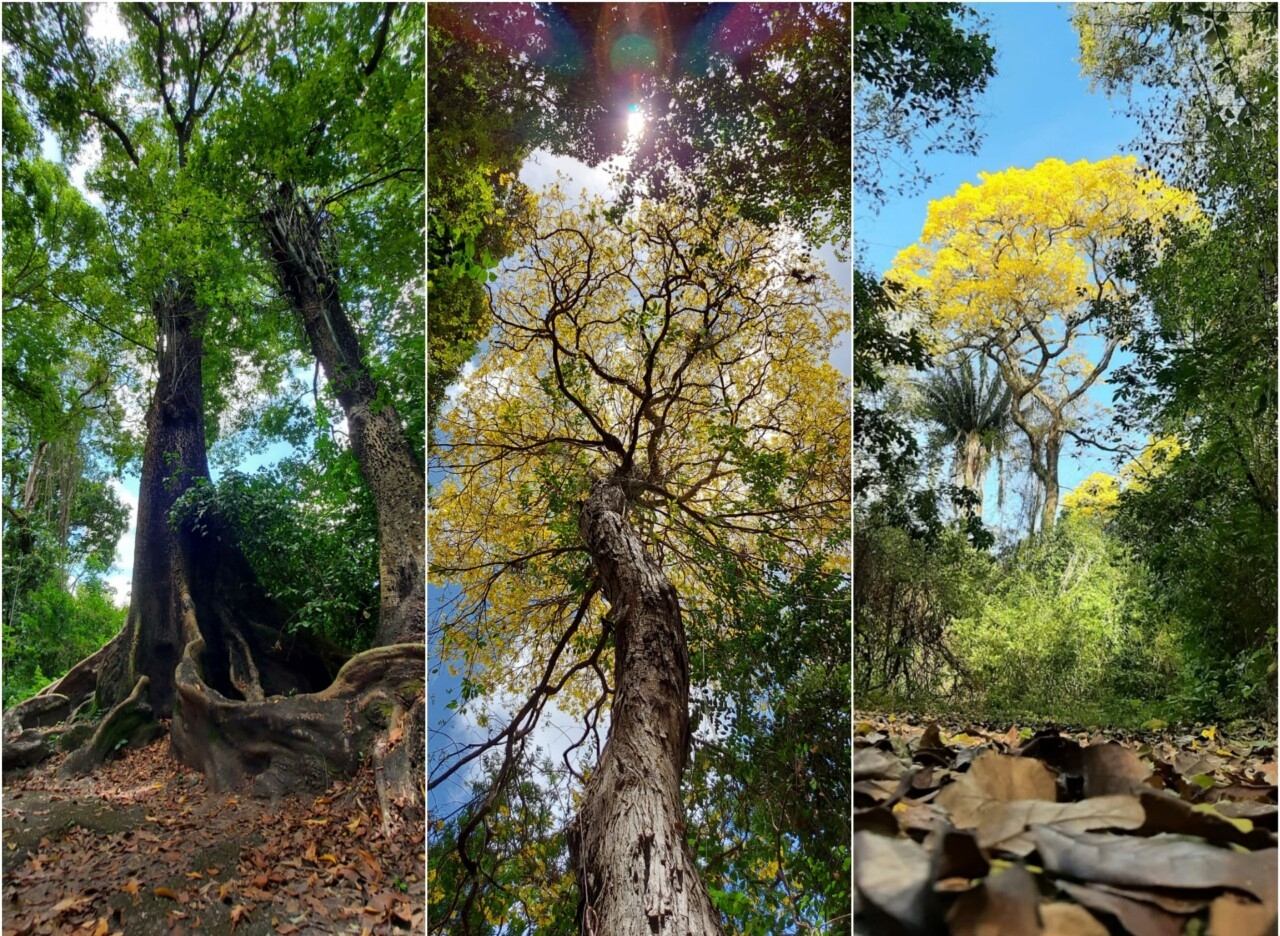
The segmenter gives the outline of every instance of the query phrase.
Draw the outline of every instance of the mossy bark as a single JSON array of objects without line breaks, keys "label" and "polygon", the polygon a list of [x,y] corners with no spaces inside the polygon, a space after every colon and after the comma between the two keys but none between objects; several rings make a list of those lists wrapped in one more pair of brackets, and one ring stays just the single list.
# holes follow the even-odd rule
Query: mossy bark
[{"label": "mossy bark", "polygon": [[159,735],[162,729],[156,721],[148,699],[148,677],[142,676],[130,694],[110,710],[100,722],[87,743],[70,753],[58,772],[65,776],[73,776],[87,773],[98,767],[113,753],[126,745],[145,745]]}]

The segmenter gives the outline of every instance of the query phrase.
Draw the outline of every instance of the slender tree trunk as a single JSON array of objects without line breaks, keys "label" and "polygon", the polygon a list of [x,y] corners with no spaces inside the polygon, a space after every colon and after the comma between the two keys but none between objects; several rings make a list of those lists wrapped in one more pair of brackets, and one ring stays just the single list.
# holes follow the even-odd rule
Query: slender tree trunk
[{"label": "slender tree trunk", "polygon": [[983,511],[982,499],[983,501],[982,479],[984,464],[984,454],[981,435],[975,432],[969,432],[965,438],[965,447],[963,460],[964,474],[963,485],[974,493],[977,499],[976,503],[972,509],[973,514],[980,519]]},{"label": "slender tree trunk", "polygon": [[425,637],[425,483],[422,465],[406,440],[395,406],[379,390],[364,362],[358,340],[338,295],[337,273],[323,241],[324,227],[288,183],[281,186],[270,208],[263,214],[271,257],[288,298],[302,320],[313,351],[333,386],[348,422],[352,447],[377,508],[379,533],[381,608],[376,644],[421,643]]},{"label": "slender tree trunk", "polygon": [[1044,473],[1042,477],[1045,499],[1042,510],[1041,531],[1046,534],[1054,527],[1059,496],[1059,462],[1063,440],[1062,433],[1050,430],[1045,439],[1045,456]]},{"label": "slender tree trunk", "polygon": [[613,477],[596,482],[581,511],[580,531],[594,562],[615,619],[615,693],[609,739],[583,794],[580,810],[568,833],[570,853],[581,896],[579,914],[581,933],[595,936],[712,936],[722,930],[686,841],[680,785],[690,743],[688,653],[677,593],[626,519],[627,499],[622,480]]}]

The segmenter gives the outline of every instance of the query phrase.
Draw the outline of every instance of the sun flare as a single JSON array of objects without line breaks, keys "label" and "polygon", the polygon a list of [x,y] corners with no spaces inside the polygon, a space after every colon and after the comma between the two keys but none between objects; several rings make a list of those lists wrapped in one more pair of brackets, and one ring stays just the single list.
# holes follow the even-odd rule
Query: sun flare
[{"label": "sun flare", "polygon": [[627,138],[629,142],[635,141],[641,134],[645,125],[645,115],[638,105],[633,104],[629,106],[627,114]]}]

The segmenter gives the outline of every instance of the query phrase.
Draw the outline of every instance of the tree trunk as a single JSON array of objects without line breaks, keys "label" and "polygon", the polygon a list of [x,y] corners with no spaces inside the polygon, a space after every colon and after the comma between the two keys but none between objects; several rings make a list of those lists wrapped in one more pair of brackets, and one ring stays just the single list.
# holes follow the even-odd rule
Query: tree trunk
[{"label": "tree trunk", "polygon": [[[410,817],[420,814],[419,773],[412,752],[395,748],[406,730],[424,734],[422,644],[375,648],[351,659],[317,639],[287,634],[284,612],[263,591],[225,521],[210,507],[198,520],[171,524],[169,514],[177,500],[207,475],[201,371],[203,315],[188,285],[173,285],[154,301],[158,330],[158,382],[147,413],[147,438],[141,477],[132,600],[125,628],[106,646],[45,691],[40,710],[76,711],[94,692],[101,707],[117,707],[98,729],[91,749],[76,757],[84,768],[115,749],[118,737],[145,736],[147,719],[170,717],[174,752],[185,763],[202,771],[213,790],[249,782],[252,793],[274,797],[291,791],[323,789],[333,777],[354,773],[370,750],[380,757],[379,792],[384,808],[384,828],[400,830],[390,806]],[[28,736],[41,742],[27,762],[34,763],[50,751],[36,734],[41,712],[29,706],[5,714],[4,757],[23,753]]]},{"label": "tree trunk", "polygon": [[269,241],[269,252],[287,296],[302,321],[313,351],[334,388],[348,422],[352,447],[377,508],[379,533],[381,608],[376,644],[419,643],[425,639],[425,483],[423,467],[406,439],[395,407],[379,391],[364,362],[358,340],[339,299],[337,269],[325,242],[326,226],[287,182],[281,186],[270,208],[262,215]]},{"label": "tree trunk", "polygon": [[1054,527],[1059,496],[1059,462],[1063,440],[1062,433],[1050,430],[1045,441],[1045,459],[1043,481],[1045,500],[1042,511],[1041,529],[1042,533],[1047,533]]},{"label": "tree trunk", "polygon": [[686,841],[680,786],[690,741],[688,653],[677,593],[626,519],[627,499],[622,480],[614,476],[595,483],[579,517],[581,534],[594,561],[615,621],[615,693],[609,737],[602,755],[583,792],[580,810],[568,832],[571,859],[580,890],[580,932],[597,936],[703,936],[721,933],[718,913],[713,908]]},{"label": "tree trunk", "polygon": [[[188,644],[200,638],[205,646],[202,663],[207,681],[230,699],[261,698],[264,692],[309,691],[326,686],[340,662],[301,646],[284,647],[277,637],[284,632],[284,612],[263,593],[249,564],[234,543],[231,532],[211,510],[201,530],[174,529],[168,515],[179,498],[208,475],[203,409],[202,372],[204,312],[197,306],[190,286],[173,284],[155,299],[153,309],[157,324],[158,380],[146,417],[147,435],[141,475],[130,609],[123,632],[101,664],[95,687],[100,705],[107,708],[129,696],[141,676],[147,676],[149,701],[158,719],[174,715],[175,671]],[[273,660],[272,641],[291,659]]]},{"label": "tree trunk", "polygon": [[191,601],[176,534],[167,518],[176,500],[200,478],[208,478],[201,376],[204,313],[196,304],[189,284],[172,284],[152,302],[157,327],[158,381],[146,414],[147,433],[140,483],[130,608],[119,650],[104,662],[97,683],[98,701],[105,708],[124,700],[144,674],[149,680],[149,700],[158,717],[171,716],[175,670],[186,643],[197,635],[184,626],[185,608]]},{"label": "tree trunk", "polygon": [[981,435],[976,432],[968,432],[965,437],[965,445],[963,459],[963,486],[973,492],[978,500],[972,509],[973,515],[981,519],[983,510],[983,501],[982,478],[984,466],[984,451]]}]

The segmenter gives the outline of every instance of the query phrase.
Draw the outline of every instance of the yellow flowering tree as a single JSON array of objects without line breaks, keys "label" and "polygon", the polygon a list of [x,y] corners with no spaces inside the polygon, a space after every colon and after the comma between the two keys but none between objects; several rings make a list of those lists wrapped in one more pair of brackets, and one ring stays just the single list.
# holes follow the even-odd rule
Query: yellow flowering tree
[{"label": "yellow flowering tree", "polygon": [[1151,479],[1163,474],[1169,461],[1181,454],[1182,447],[1175,436],[1167,436],[1160,439],[1151,439],[1140,455],[1122,468],[1118,477],[1097,471],[1061,499],[1064,511],[1073,511],[1083,516],[1105,517],[1118,506],[1121,493],[1125,491],[1140,491],[1146,488]]},{"label": "yellow flowering tree", "polygon": [[1064,495],[1062,499],[1063,510],[1083,516],[1094,517],[1105,516],[1118,505],[1120,492],[1120,483],[1116,476],[1101,472],[1095,472],[1083,481],[1073,490]]},{"label": "yellow flowering tree", "polygon": [[[585,718],[584,742],[607,712],[608,740],[584,779],[567,837],[584,920],[608,933],[718,933],[718,917],[693,863],[686,837],[680,783],[690,752],[690,658],[705,649],[688,643],[684,621],[724,599],[716,587],[731,566],[740,590],[762,592],[818,563],[837,573],[847,570],[850,474],[849,398],[845,380],[828,362],[834,338],[848,327],[847,298],[796,242],[716,206],[646,202],[620,218],[598,200],[580,204],[553,190],[516,232],[525,245],[490,291],[493,330],[483,359],[441,418],[435,466],[444,478],[431,499],[430,560],[434,583],[452,597],[437,608],[429,625],[440,659],[463,675],[465,697],[516,699],[516,713],[488,741],[466,750],[444,750],[428,783],[436,786],[493,747],[514,764],[548,700]],[[506,774],[500,767],[494,784],[457,837],[456,848],[472,863]],[[723,636],[750,623],[726,614]],[[698,674],[711,687],[717,674]]]},{"label": "yellow flowering tree", "polygon": [[1089,444],[1074,416],[1088,390],[1100,380],[1124,336],[1124,320],[1131,292],[1122,275],[1127,228],[1147,224],[1158,233],[1174,219],[1191,220],[1196,210],[1192,196],[1143,171],[1134,158],[1116,156],[1097,162],[1048,159],[1031,168],[980,174],[980,184],[964,184],[954,195],[931,202],[920,241],[898,253],[887,278],[906,287],[906,306],[918,314],[940,348],[974,348],[995,362],[1012,395],[1012,418],[1028,442],[1031,468],[1042,488],[1041,530],[1052,526],[1059,504],[1058,462],[1068,436]]}]

